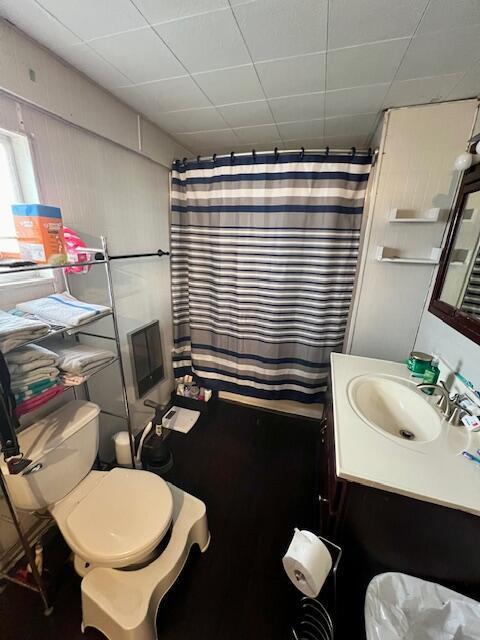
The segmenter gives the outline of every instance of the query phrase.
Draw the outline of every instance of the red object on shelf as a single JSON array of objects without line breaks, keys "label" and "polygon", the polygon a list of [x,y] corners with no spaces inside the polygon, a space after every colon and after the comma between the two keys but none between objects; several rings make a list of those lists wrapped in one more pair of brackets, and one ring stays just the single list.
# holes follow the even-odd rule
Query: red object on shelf
[{"label": "red object on shelf", "polygon": [[64,227],[64,237],[65,245],[69,262],[78,263],[80,266],[69,267],[65,269],[66,273],[86,273],[90,271],[91,266],[87,265],[82,266],[81,263],[89,260],[90,258],[88,252],[82,252],[82,249],[87,246],[79,236],[71,229],[67,227]]}]

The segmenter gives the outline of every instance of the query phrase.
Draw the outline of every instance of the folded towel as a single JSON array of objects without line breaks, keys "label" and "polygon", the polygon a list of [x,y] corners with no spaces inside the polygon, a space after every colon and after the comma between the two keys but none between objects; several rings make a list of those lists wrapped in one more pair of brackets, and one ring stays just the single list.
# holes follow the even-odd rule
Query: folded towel
[{"label": "folded towel", "polygon": [[31,395],[37,394],[47,388],[57,383],[57,378],[53,377],[47,377],[40,380],[36,381],[26,384],[20,384],[22,383],[16,385],[16,393],[27,393],[27,392]]},{"label": "folded towel", "polygon": [[71,374],[61,374],[60,379],[61,383],[65,386],[76,386],[84,383],[88,379],[89,375],[83,375],[83,376]]},{"label": "folded towel", "polygon": [[51,346],[59,358],[58,363],[58,367],[63,373],[72,374],[76,376],[83,376],[90,373],[97,368],[113,361],[116,357],[115,353],[110,351],[96,348],[82,344],[69,345],[64,342],[54,342]]},{"label": "folded towel", "polygon": [[11,377],[11,388],[14,393],[23,390],[22,387],[41,380],[58,378],[59,374],[59,371],[57,367],[43,367],[43,368],[35,370],[19,376],[20,377]]},{"label": "folded towel", "polygon": [[31,389],[29,389],[15,393],[15,400],[17,404],[27,399],[38,395],[47,389],[57,385],[59,380],[56,378],[54,378],[49,380],[41,382],[41,386]]},{"label": "folded towel", "polygon": [[65,325],[41,319],[37,315],[23,311],[17,308],[13,308],[7,312],[11,314],[20,317],[35,321],[44,323],[48,325],[52,331],[57,331],[65,329]]},{"label": "folded towel", "polygon": [[88,304],[77,299],[65,292],[53,294],[47,297],[33,300],[22,303],[16,305],[17,309],[33,314],[49,322],[59,323],[71,327],[75,327],[93,319],[101,317],[111,312],[110,308],[102,305]]},{"label": "folded towel", "polygon": [[13,349],[27,342],[43,336],[49,333],[49,326],[43,322],[35,321],[19,317],[0,310],[0,349],[5,355]]},{"label": "folded towel", "polygon": [[50,400],[57,395],[64,391],[63,385],[58,385],[46,390],[41,393],[18,404],[16,408],[16,412],[17,418],[25,414],[38,408]]},{"label": "folded towel", "polygon": [[7,355],[6,360],[11,377],[18,378],[31,371],[45,367],[54,366],[57,364],[59,359],[57,354],[47,349],[37,345],[30,345],[18,348]]}]

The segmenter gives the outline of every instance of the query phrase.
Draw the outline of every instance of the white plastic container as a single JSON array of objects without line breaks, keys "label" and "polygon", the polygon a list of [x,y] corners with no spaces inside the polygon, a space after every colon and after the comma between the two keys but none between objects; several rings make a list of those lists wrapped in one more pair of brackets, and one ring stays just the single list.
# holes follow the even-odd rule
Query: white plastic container
[{"label": "white plastic container", "polygon": [[130,439],[128,431],[122,431],[116,433],[113,437],[115,448],[115,454],[116,460],[118,465],[124,467],[132,467],[131,456],[130,443]]}]

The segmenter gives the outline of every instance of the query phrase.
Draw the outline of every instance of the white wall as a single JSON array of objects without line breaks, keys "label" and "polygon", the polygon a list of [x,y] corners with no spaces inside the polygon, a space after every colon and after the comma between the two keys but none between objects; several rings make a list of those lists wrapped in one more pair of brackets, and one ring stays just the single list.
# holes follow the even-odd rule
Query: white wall
[{"label": "white wall", "polygon": [[[428,311],[431,293],[430,289],[423,311],[415,343],[415,349],[433,353],[439,353],[452,370],[459,372],[474,383],[477,389],[480,388],[480,346],[462,335]],[[476,120],[475,133],[480,132],[480,114]],[[432,290],[436,274],[432,279]],[[453,179],[456,183],[456,175]]]},{"label": "white wall", "polygon": [[[0,128],[29,136],[41,202],[60,206],[65,224],[78,231],[88,244],[98,244],[100,235],[107,235],[111,254],[151,251],[161,248],[167,251],[169,240],[169,166],[174,158],[189,154],[152,123],[138,118],[136,113],[117,99],[7,23],[0,21]],[[136,429],[142,427],[150,413],[135,399],[126,333],[156,318],[160,319],[167,377],[150,396],[157,401],[166,401],[172,385],[170,354],[172,345],[169,258],[112,263],[129,396]],[[101,381],[92,381],[92,397],[110,411],[121,413],[119,377],[112,368],[101,375]],[[104,276],[97,271],[86,276],[79,276],[74,287],[80,295],[93,301],[106,302]],[[48,294],[54,289],[51,281],[34,288],[14,286],[0,291],[0,307],[8,308],[19,300]],[[101,450],[104,455],[111,453],[110,431],[120,428],[118,423],[103,425]],[[35,69],[36,82],[30,81],[28,70]]]},{"label": "white wall", "polygon": [[[8,23],[0,19],[0,89],[27,100],[68,121],[141,153],[169,167],[173,159],[192,155],[189,151],[180,145],[155,125],[141,117],[139,127],[139,116],[135,111],[64,61]],[[30,80],[30,70],[35,71],[35,81]]]},{"label": "white wall", "polygon": [[[377,168],[378,178],[369,200],[358,279],[353,303],[346,350],[352,354],[402,361],[412,349],[434,270],[431,265],[395,264],[378,262],[375,257],[376,247],[381,245],[397,249],[406,257],[428,257],[432,247],[441,247],[447,217],[455,192],[455,185],[452,181],[452,166],[455,157],[463,150],[471,133],[476,106],[476,99],[389,110],[385,117],[382,142]],[[396,224],[388,222],[388,212],[391,208],[410,209],[420,212],[432,207],[440,207],[445,210],[444,218],[437,223],[415,224]]]},{"label": "white wall", "polygon": [[[173,158],[191,154],[151,123],[138,117],[134,111],[71,67],[4,22],[0,20],[0,128],[28,136],[33,154],[39,195],[42,202],[61,206],[65,224],[78,231],[88,244],[97,244],[100,233],[107,236],[112,254],[169,249],[169,168]],[[112,263],[114,283],[129,399],[135,428],[143,426],[151,413],[135,398],[126,333],[154,319],[160,319],[167,378],[147,396],[159,402],[167,402],[173,383],[171,364],[172,332],[170,297],[170,274],[168,258]],[[115,364],[90,381],[92,399],[108,410],[122,414],[120,378]],[[0,289],[0,308],[9,308],[19,301],[50,294],[56,282],[46,279],[34,285],[13,284]],[[75,277],[73,289],[87,300],[107,302],[103,267],[97,266],[89,275]],[[17,538],[3,502],[0,498],[0,564],[11,554]],[[112,453],[111,434],[124,427],[124,421],[103,417],[101,423],[100,454],[107,459]],[[94,326],[101,333],[112,334],[111,320],[105,319]],[[48,404],[48,411],[73,395],[69,391],[66,397]],[[25,515],[22,519],[26,528],[33,526],[32,519]],[[29,80],[29,69],[35,69],[36,82]],[[109,347],[108,341],[96,341],[99,345]],[[30,419],[41,415],[41,411],[30,415]]]}]

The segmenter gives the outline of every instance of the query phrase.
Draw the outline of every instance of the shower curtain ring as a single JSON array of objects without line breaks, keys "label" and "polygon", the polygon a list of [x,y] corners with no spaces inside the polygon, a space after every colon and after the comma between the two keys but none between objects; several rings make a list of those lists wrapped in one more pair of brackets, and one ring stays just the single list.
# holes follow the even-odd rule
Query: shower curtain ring
[{"label": "shower curtain ring", "polygon": [[213,163],[214,164],[215,164],[217,155],[215,152],[212,157]]},{"label": "shower curtain ring", "polygon": [[235,160],[234,157],[234,153],[235,152],[231,151],[230,156],[231,164],[233,164]]},{"label": "shower curtain ring", "polygon": [[252,149],[252,157],[254,162],[256,162],[256,150],[254,149]]},{"label": "shower curtain ring", "polygon": [[275,147],[274,149],[274,153],[275,161],[277,161],[279,157],[278,147]]},{"label": "shower curtain ring", "polygon": [[329,146],[326,146],[325,152],[325,156],[328,156],[329,154],[329,150],[330,152]]},{"label": "shower curtain ring", "polygon": [[300,155],[300,159],[303,160],[305,153],[305,149],[302,145]]},{"label": "shower curtain ring", "polygon": [[201,156],[199,155],[197,155],[197,163],[200,163]]},{"label": "shower curtain ring", "polygon": [[356,154],[356,147],[352,146],[351,149],[352,153],[352,157],[354,157]]}]

